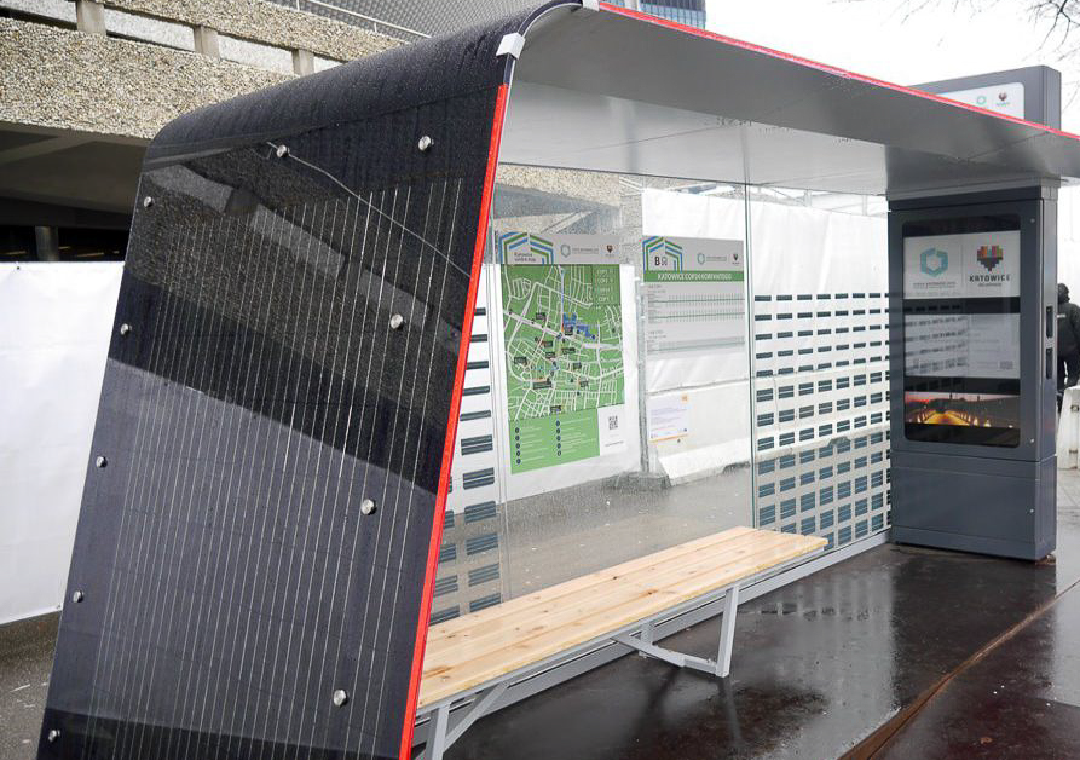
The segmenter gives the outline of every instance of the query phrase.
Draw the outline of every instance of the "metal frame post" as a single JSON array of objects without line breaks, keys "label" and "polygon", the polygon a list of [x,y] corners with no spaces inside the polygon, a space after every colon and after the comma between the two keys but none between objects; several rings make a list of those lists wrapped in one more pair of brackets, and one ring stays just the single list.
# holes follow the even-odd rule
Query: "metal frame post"
[{"label": "metal frame post", "polygon": [[725,600],[721,623],[721,633],[716,662],[716,673],[720,678],[725,678],[729,675],[731,658],[733,649],[734,630],[737,613],[740,586],[737,582],[728,591]]}]

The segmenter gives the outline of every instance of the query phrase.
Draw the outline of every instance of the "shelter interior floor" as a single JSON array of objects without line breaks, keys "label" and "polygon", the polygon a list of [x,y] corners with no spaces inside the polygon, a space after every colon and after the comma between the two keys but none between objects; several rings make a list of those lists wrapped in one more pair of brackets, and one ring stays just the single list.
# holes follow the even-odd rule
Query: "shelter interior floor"
[{"label": "shelter interior floor", "polygon": [[[757,758],[829,758],[841,756],[932,693],[919,710],[893,733],[878,757],[980,757],[1055,758],[1080,756],[1080,635],[1080,536],[1080,472],[1060,470],[1057,563],[1040,564],[886,544],[744,604],[738,618],[731,678],[727,682],[630,655],[480,720],[447,754],[448,760],[652,760],[706,757]],[[0,627],[0,757],[21,760],[33,758],[55,642],[57,615]],[[668,639],[664,645],[702,656],[713,655],[719,620],[710,620]],[[973,654],[1032,615],[1027,624],[981,659],[971,663]]]}]

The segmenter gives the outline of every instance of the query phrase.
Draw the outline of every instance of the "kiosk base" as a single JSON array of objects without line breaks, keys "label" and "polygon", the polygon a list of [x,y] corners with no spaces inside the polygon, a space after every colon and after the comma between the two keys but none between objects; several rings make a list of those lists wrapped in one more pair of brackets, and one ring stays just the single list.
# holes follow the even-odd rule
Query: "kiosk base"
[{"label": "kiosk base", "polygon": [[1056,531],[1055,497],[1056,479],[1056,455],[1037,462],[960,457],[945,457],[894,451],[892,473],[892,516],[891,539],[896,542],[1032,560],[1041,559],[1054,550]]}]

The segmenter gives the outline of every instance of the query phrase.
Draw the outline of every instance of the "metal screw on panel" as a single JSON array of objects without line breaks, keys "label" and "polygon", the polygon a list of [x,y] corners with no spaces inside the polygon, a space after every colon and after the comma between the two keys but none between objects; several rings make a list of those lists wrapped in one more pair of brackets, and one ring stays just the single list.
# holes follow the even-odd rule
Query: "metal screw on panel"
[{"label": "metal screw on panel", "polygon": [[80,603],[84,600],[84,596],[83,592],[79,591],[75,591],[72,596],[73,603]]},{"label": "metal screw on panel", "polygon": [[361,512],[365,515],[369,515],[373,514],[376,510],[376,506],[373,500],[369,499],[364,499],[361,504]]},{"label": "metal screw on panel", "polygon": [[287,146],[283,145],[279,145],[276,149],[276,156],[279,158],[284,158],[289,154],[289,150]]},{"label": "metal screw on panel", "polygon": [[125,336],[131,332],[132,328],[129,323],[121,323],[119,330],[120,335]]},{"label": "metal screw on panel", "polygon": [[105,456],[98,456],[95,461],[96,466],[99,468],[103,468],[107,466],[108,462]]},{"label": "metal screw on panel", "polygon": [[423,135],[419,140],[417,144],[418,149],[422,152],[428,151],[434,144],[434,140],[428,135]]},{"label": "metal screw on panel", "polygon": [[344,705],[349,699],[348,693],[343,690],[339,689],[334,691],[333,696],[333,702],[335,706],[340,707]]},{"label": "metal screw on panel", "polygon": [[52,729],[48,733],[46,738],[49,743],[54,743],[60,738],[60,734],[59,730]]},{"label": "metal screw on panel", "polygon": [[399,314],[394,314],[390,320],[390,324],[391,328],[396,330],[401,328],[405,321],[403,316]]},{"label": "metal screw on panel", "polygon": [[154,202],[152,196],[145,196],[143,200],[143,204],[144,208],[148,208],[152,206]]}]

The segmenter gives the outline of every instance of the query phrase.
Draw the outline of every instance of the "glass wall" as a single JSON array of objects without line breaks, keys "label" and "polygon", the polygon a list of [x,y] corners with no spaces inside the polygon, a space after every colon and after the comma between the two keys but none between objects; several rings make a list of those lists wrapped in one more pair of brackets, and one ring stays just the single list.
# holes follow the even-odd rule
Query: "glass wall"
[{"label": "glass wall", "polygon": [[888,520],[887,251],[884,203],[877,199],[662,178],[501,165],[497,178],[489,242],[474,323],[432,617],[434,624],[733,527],[746,526],[824,536],[835,549],[884,529]]},{"label": "glass wall", "polygon": [[676,545],[753,521],[745,264],[745,208],[742,188],[672,180],[502,165],[498,174],[487,257],[470,352],[432,620],[439,622]]}]

